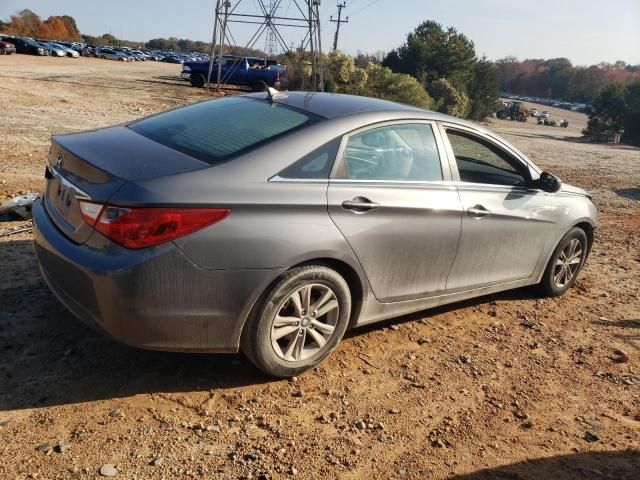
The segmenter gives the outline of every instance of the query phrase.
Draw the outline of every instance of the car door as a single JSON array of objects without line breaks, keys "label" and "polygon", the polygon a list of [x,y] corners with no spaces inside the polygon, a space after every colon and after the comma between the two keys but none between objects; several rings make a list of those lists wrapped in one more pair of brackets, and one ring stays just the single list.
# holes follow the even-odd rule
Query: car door
[{"label": "car door", "polygon": [[461,239],[457,255],[447,281],[447,291],[453,292],[524,279],[531,276],[547,249],[549,236],[561,213],[553,207],[552,195],[532,187],[531,167],[505,145],[483,133],[456,125],[443,124],[441,128],[451,165],[452,174],[456,183],[463,209]]},{"label": "car door", "polygon": [[432,296],[444,291],[447,275],[454,259],[460,235],[461,206],[456,189],[452,186],[448,164],[442,161],[442,141],[434,123],[423,121],[407,121],[373,125],[353,132],[343,138],[328,189],[328,209],[331,218],[349,243],[365,272],[376,298],[384,303]]}]

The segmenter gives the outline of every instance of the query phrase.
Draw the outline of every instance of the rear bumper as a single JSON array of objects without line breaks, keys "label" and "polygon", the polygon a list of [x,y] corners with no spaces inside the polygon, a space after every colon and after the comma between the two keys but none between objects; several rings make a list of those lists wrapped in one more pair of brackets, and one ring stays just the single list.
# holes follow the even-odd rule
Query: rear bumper
[{"label": "rear bumper", "polygon": [[33,207],[34,231],[34,247],[42,274],[50,289],[67,308],[83,322],[121,342],[135,347],[158,350],[209,352],[237,352],[243,322],[261,292],[278,273],[272,270],[203,270],[196,267],[171,243],[149,249],[129,250],[111,242],[92,242],[92,246],[75,244],[62,234],[52,222],[40,200]]}]

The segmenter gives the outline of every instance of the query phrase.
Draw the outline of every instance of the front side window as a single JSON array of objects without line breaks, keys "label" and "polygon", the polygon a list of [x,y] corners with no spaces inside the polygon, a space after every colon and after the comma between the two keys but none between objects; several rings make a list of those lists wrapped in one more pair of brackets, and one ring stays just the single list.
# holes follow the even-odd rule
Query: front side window
[{"label": "front side window", "polygon": [[443,181],[443,175],[438,151],[432,127],[427,124],[404,124],[380,127],[350,136],[344,151],[341,167],[337,174],[337,178],[360,180],[387,181]]},{"label": "front side window", "polygon": [[457,130],[447,129],[447,135],[455,157],[461,181],[471,183],[526,187],[527,183],[527,177],[524,166],[499,147],[484,139]]},{"label": "front side window", "polygon": [[285,134],[319,121],[321,117],[282,105],[245,97],[228,97],[220,99],[194,104],[146,118],[128,125],[134,131],[152,140],[213,165],[251,149],[269,142]]}]

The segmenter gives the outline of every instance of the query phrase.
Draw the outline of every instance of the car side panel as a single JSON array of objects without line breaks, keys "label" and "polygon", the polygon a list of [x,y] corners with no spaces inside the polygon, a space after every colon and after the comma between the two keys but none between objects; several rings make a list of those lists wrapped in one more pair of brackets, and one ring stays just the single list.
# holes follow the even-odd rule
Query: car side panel
[{"label": "car side panel", "polygon": [[[486,185],[466,184],[460,183],[458,187],[465,214],[462,221],[462,234],[457,256],[447,280],[447,291],[449,292],[528,278],[533,274],[539,260],[545,253],[549,246],[549,239],[555,237],[554,232],[558,230],[566,211],[553,205],[551,194],[545,192]],[[490,212],[486,217],[474,218],[467,213],[476,205],[481,205]]]}]

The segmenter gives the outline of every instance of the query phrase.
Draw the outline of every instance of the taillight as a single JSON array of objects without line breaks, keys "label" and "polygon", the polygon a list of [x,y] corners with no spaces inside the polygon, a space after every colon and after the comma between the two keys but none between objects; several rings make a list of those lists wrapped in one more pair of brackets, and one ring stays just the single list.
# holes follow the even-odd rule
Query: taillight
[{"label": "taillight", "polygon": [[130,249],[139,249],[164,243],[178,238],[220,221],[227,217],[230,213],[230,209],[210,208],[188,208],[124,207],[109,205],[104,206],[98,203],[80,200],[80,207],[84,221],[110,239]]},{"label": "taillight", "polygon": [[278,71],[276,71],[275,81],[280,81],[280,72]]}]

